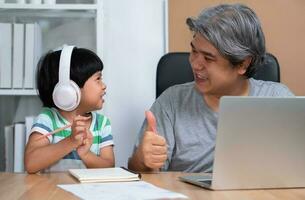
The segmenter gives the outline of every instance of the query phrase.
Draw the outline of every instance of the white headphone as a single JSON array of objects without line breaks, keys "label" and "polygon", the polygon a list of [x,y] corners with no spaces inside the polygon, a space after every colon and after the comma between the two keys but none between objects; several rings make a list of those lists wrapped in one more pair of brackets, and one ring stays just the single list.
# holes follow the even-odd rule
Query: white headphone
[{"label": "white headphone", "polygon": [[74,81],[70,80],[70,65],[71,61],[72,53],[74,46],[70,46],[64,45],[60,56],[59,67],[59,80],[57,84],[55,85],[52,96],[54,104],[59,108],[66,111],[71,111],[75,109],[79,104],[80,103],[81,95],[80,90],[78,86]]}]

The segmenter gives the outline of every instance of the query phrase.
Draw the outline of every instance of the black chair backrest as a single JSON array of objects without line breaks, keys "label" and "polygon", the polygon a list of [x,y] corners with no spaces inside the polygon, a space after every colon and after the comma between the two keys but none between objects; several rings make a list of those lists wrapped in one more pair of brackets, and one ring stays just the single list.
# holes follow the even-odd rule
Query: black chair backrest
[{"label": "black chair backrest", "polygon": [[[185,52],[172,52],[174,53],[169,53],[161,57],[157,67],[156,84],[156,98],[165,90],[169,87],[175,85],[193,81],[194,79],[190,63],[189,62],[189,53]],[[256,79],[269,81],[280,82],[280,71],[279,64],[275,56],[267,52],[265,62],[258,69],[254,77]]]}]

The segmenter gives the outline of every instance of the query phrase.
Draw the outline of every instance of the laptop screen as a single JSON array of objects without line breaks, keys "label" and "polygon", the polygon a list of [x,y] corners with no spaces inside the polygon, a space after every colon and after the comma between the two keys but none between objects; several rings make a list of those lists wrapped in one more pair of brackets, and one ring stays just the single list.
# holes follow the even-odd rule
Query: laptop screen
[{"label": "laptop screen", "polygon": [[213,187],[216,189],[239,189],[301,187],[305,187],[305,161],[304,157],[305,147],[305,97],[300,97],[221,97],[220,106],[213,171]]}]

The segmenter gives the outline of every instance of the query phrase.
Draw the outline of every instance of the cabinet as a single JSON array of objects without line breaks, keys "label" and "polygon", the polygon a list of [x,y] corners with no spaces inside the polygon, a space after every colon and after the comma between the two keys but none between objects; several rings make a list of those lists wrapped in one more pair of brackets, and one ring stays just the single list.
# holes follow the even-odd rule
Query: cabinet
[{"label": "cabinet", "polygon": [[[44,53],[55,48],[60,46],[65,43],[87,48],[88,48],[94,51],[101,57],[102,57],[102,10],[102,0],[97,0],[96,3],[86,4],[56,4],[52,5],[44,4],[28,4],[6,3],[0,4],[0,23],[18,23],[22,24],[33,23],[37,23],[41,29],[41,53]],[[12,88],[0,88],[0,95],[36,95],[37,93],[36,89],[20,88]],[[7,66],[8,69],[12,69],[12,66]],[[14,78],[12,73],[12,79]]]},{"label": "cabinet", "polygon": [[[73,3],[65,4],[63,3],[51,5],[45,4],[28,4],[6,3],[0,3],[0,23],[9,24],[31,24],[36,23],[41,29],[41,55],[48,51],[56,48],[64,44],[68,44],[86,48],[93,50],[102,58],[102,35],[102,18],[102,0],[97,0],[96,3],[87,4]],[[31,88],[22,87],[16,88],[11,83],[11,87],[4,88],[0,87],[0,171],[4,170],[5,166],[4,149],[5,144],[4,133],[4,127],[10,124],[24,120],[24,116],[36,114],[37,110],[39,111],[41,106],[37,97],[37,92],[34,86]],[[4,70],[10,70],[12,81],[14,78],[13,69],[12,65],[7,65]],[[23,64],[22,77],[25,78],[25,61]],[[13,49],[4,49],[2,46],[3,50],[13,53]],[[35,69],[32,75],[35,78]],[[21,103],[22,101],[27,103]]]}]

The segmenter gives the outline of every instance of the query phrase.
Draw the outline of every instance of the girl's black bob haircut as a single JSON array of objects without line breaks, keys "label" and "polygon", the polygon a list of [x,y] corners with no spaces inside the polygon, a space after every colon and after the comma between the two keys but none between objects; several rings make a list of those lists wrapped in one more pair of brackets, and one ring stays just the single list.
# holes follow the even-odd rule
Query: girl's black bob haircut
[{"label": "girl's black bob haircut", "polygon": [[[57,108],[54,103],[52,97],[53,90],[55,86],[58,82],[59,68],[59,63],[61,52],[61,50],[49,52],[42,56],[39,62],[37,67],[36,80],[37,87],[39,95],[44,107],[53,107]],[[94,74],[99,71],[103,71],[103,64],[101,60],[95,53],[90,50],[83,48],[78,48],[74,47],[71,57],[70,72],[70,79],[74,81],[81,89],[87,80]]]}]

